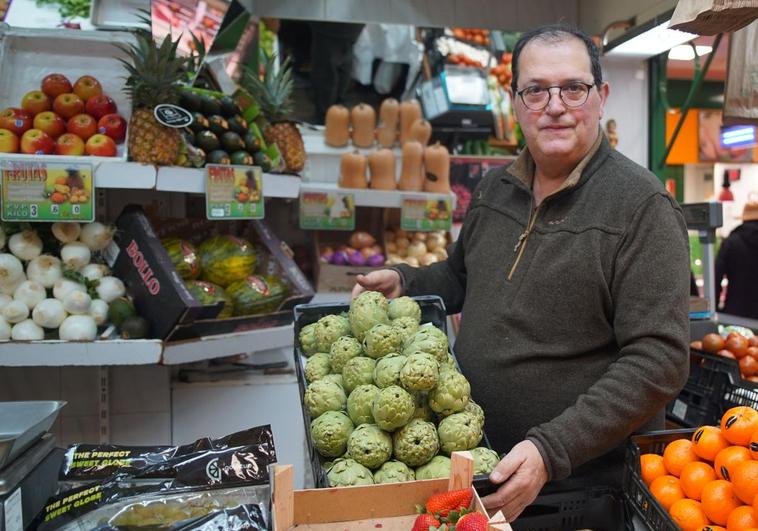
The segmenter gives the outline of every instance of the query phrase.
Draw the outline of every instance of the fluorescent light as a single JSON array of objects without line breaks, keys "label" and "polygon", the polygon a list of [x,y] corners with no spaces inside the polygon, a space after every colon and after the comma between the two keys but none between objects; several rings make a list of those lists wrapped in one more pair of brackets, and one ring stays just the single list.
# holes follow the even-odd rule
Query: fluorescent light
[{"label": "fluorescent light", "polygon": [[726,127],[721,130],[720,139],[722,147],[751,147],[756,145],[756,127],[754,126],[739,125],[737,126]]},{"label": "fluorescent light", "polygon": [[692,61],[695,57],[695,51],[699,57],[712,52],[712,46],[700,45],[696,46],[694,50],[692,46],[688,44],[676,46],[669,51],[668,58],[674,60]]},{"label": "fluorescent light", "polygon": [[[615,57],[638,58],[642,59],[651,57],[665,52],[676,46],[684,44],[694,39],[697,35],[668,28],[671,20],[667,20],[645,31],[639,32],[631,38],[621,37],[617,45],[612,42],[606,47],[605,55]],[[635,34],[634,29],[630,33]]]}]

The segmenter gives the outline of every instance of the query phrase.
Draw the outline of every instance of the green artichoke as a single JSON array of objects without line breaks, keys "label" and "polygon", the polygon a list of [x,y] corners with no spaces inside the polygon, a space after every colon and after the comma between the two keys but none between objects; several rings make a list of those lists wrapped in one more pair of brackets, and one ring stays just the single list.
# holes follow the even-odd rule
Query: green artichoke
[{"label": "green artichoke", "polygon": [[396,459],[408,465],[413,467],[422,465],[430,461],[439,451],[439,444],[437,431],[433,423],[417,419],[412,419],[408,424],[398,430],[393,434],[394,456]]},{"label": "green artichoke", "polygon": [[363,343],[363,348],[367,356],[376,359],[378,359],[391,353],[398,353],[402,348],[402,339],[397,330],[390,325],[384,324],[377,324],[368,331],[365,335]]},{"label": "green artichoke", "polygon": [[353,358],[361,355],[362,351],[362,347],[360,343],[356,338],[349,336],[342,336],[333,342],[330,349],[331,366],[333,372],[340,374],[348,361]]},{"label": "green artichoke", "polygon": [[400,382],[403,388],[411,392],[420,392],[429,391],[436,386],[439,375],[439,366],[437,361],[432,355],[424,353],[414,353],[408,357],[400,372]]},{"label": "green artichoke", "polygon": [[327,411],[312,421],[310,427],[311,440],[320,454],[326,457],[337,457],[343,455],[346,450],[348,440],[354,429],[353,423],[345,413],[340,411]]},{"label": "green artichoke", "polygon": [[317,352],[317,345],[315,335],[315,328],[316,322],[302,327],[299,334],[299,342],[302,350],[305,355],[308,356]]},{"label": "green artichoke", "polygon": [[449,415],[463,410],[469,401],[470,395],[470,385],[468,381],[462,374],[448,370],[440,373],[438,380],[437,386],[429,392],[429,404],[432,410],[439,414],[445,415]]},{"label": "green artichoke", "polygon": [[447,454],[457,451],[462,451],[474,448],[478,445],[482,438],[482,429],[476,418],[467,413],[454,413],[441,420],[437,429],[439,437],[441,451]]},{"label": "green artichoke", "polygon": [[374,359],[363,356],[354,358],[350,359],[345,365],[342,372],[344,389],[347,393],[351,393],[357,386],[364,384],[373,384],[373,373],[376,363]]},{"label": "green artichoke", "polygon": [[385,297],[381,293],[372,291],[365,291],[355,298],[351,303],[348,315],[349,321],[353,334],[359,341],[363,341],[366,333],[377,324],[390,324],[388,313],[388,303]]},{"label": "green artichoke", "polygon": [[417,324],[421,321],[421,309],[418,303],[408,296],[403,296],[390,301],[388,307],[388,315],[391,320],[394,320],[403,317],[409,317],[414,319]]},{"label": "green artichoke", "polygon": [[419,480],[445,478],[449,478],[451,469],[451,459],[445,456],[437,455],[428,463],[419,467],[415,471],[416,479]]},{"label": "green artichoke", "polygon": [[474,461],[474,474],[477,475],[491,473],[500,461],[499,455],[494,451],[488,448],[482,447],[477,447],[470,450]]},{"label": "green artichoke", "polygon": [[391,457],[392,453],[392,437],[374,424],[362,424],[355,429],[350,436],[347,447],[348,453],[352,459],[370,469],[375,469],[379,467]]},{"label": "green artichoke", "polygon": [[339,338],[343,336],[350,335],[351,330],[348,320],[338,315],[327,315],[317,321],[314,332],[316,346],[319,352],[330,352],[331,345]]},{"label": "green artichoke", "polygon": [[368,485],[374,484],[373,477],[370,470],[364,466],[349,458],[337,459],[327,471],[327,475],[330,485],[334,487],[347,486]]},{"label": "green artichoke", "polygon": [[374,383],[380,388],[384,388],[393,385],[400,385],[400,372],[407,360],[406,356],[399,354],[390,354],[379,359],[376,364],[373,374]]},{"label": "green artichoke", "polygon": [[305,368],[305,377],[307,382],[311,383],[322,378],[331,372],[330,358],[328,354],[324,353],[316,353],[307,360]]},{"label": "green artichoke", "polygon": [[428,401],[428,395],[425,393],[414,393],[415,408],[414,413],[412,418],[417,418],[426,421],[431,422],[435,421],[435,415],[429,406]]},{"label": "green artichoke", "polygon": [[415,404],[412,396],[406,391],[398,386],[390,386],[381,390],[374,400],[372,408],[372,414],[377,425],[382,429],[386,431],[392,431],[405,425],[411,418],[415,410]]},{"label": "green artichoke", "polygon": [[413,317],[400,317],[391,321],[391,326],[395,329],[400,336],[404,345],[418,330],[419,324]]},{"label": "green artichoke", "polygon": [[462,412],[472,415],[477,421],[482,428],[484,427],[485,417],[483,409],[475,402],[471,398]]},{"label": "green artichoke", "polygon": [[379,392],[379,388],[370,384],[364,384],[356,387],[349,395],[347,401],[347,410],[348,414],[355,425],[368,424],[374,423],[372,408],[373,400]]},{"label": "green artichoke", "polygon": [[374,480],[375,484],[401,482],[411,481],[415,480],[415,474],[407,465],[399,461],[389,460],[382,465],[378,470],[374,472]]},{"label": "green artichoke", "polygon": [[341,374],[337,374],[331,373],[333,374],[328,374],[321,378],[319,380],[332,382],[337,384],[344,388],[343,382],[343,378]]},{"label": "green artichoke", "polygon": [[447,363],[448,347],[448,339],[445,332],[431,325],[424,325],[407,341],[403,350],[403,354],[408,355],[417,352],[425,352],[435,357],[440,364]]},{"label": "green artichoke", "polygon": [[336,383],[329,381],[317,380],[308,386],[304,395],[304,404],[309,414],[314,418],[319,416],[327,411],[340,411],[345,409],[347,399],[344,388]]}]

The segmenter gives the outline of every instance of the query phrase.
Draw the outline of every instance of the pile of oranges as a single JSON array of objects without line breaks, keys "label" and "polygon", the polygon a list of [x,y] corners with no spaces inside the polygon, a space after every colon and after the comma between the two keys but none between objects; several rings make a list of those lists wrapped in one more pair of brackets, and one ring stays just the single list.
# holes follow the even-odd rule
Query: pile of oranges
[{"label": "pile of oranges", "polygon": [[743,531],[758,528],[758,410],[745,406],[737,406],[726,411],[722,417],[720,427],[702,426],[695,431],[691,439],[680,439],[673,441],[666,446],[662,455],[649,453],[641,455],[640,460],[642,478],[652,494],[667,511],[679,527],[685,531]]},{"label": "pile of oranges", "polygon": [[753,336],[748,338],[737,332],[730,332],[728,336],[724,339],[721,335],[714,333],[707,334],[700,340],[692,341],[690,345],[693,349],[702,350],[723,357],[737,360],[739,364],[740,375],[744,379],[758,384],[758,336]]}]

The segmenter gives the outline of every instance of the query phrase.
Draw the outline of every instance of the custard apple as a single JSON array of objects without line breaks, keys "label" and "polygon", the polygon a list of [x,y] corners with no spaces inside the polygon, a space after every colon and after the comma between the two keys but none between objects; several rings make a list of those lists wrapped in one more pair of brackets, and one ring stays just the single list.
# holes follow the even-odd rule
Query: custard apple
[{"label": "custard apple", "polygon": [[437,431],[433,423],[417,419],[412,419],[409,423],[395,432],[393,436],[394,452],[394,457],[398,460],[408,465],[413,467],[422,465],[428,462],[438,453],[439,447],[439,443]]},{"label": "custard apple", "polygon": [[403,350],[403,354],[408,355],[417,352],[425,352],[434,356],[440,364],[447,362],[448,346],[448,339],[445,332],[431,325],[423,325],[406,343]]},{"label": "custard apple", "polygon": [[391,460],[384,463],[379,469],[374,472],[374,480],[375,484],[401,482],[411,481],[415,480],[415,474],[407,465],[401,462],[393,460]]},{"label": "custard apple", "polygon": [[336,374],[332,373],[324,376],[325,377],[320,378],[320,380],[325,381],[336,383],[342,387],[344,388],[343,383],[343,378],[341,374]]},{"label": "custard apple", "polygon": [[351,333],[349,321],[340,315],[327,315],[317,321],[314,333],[317,348],[319,352],[330,352],[330,348],[333,342],[340,337],[348,335]]},{"label": "custard apple", "polygon": [[379,359],[376,364],[373,374],[374,383],[380,388],[384,388],[393,385],[400,385],[400,372],[407,360],[406,356],[399,354],[390,354]]},{"label": "custard apple", "polygon": [[375,469],[379,467],[391,457],[392,453],[392,437],[386,432],[382,430],[375,424],[362,424],[355,429],[348,440],[347,450],[351,458],[370,469]]},{"label": "custard apple", "polygon": [[417,321],[411,317],[399,317],[391,322],[392,328],[396,330],[400,336],[404,345],[418,330],[419,326]]},{"label": "custard apple", "polygon": [[360,342],[356,338],[349,336],[342,336],[335,341],[332,345],[330,351],[331,368],[334,373],[341,374],[346,363],[353,358],[361,355],[362,349]]},{"label": "custard apple", "polygon": [[424,353],[414,353],[408,357],[400,372],[400,380],[402,387],[411,392],[418,392],[429,391],[436,386],[439,375],[439,368],[438,363],[432,355]]},{"label": "custard apple", "polygon": [[402,296],[390,301],[388,307],[388,314],[390,319],[393,320],[403,317],[410,317],[414,319],[416,323],[419,323],[421,319],[421,309],[418,303],[410,297],[406,296]]},{"label": "custard apple", "polygon": [[316,322],[302,327],[299,334],[299,342],[304,355],[309,356],[317,352],[317,345],[315,335],[315,330]]},{"label": "custard apple", "polygon": [[411,418],[415,409],[415,403],[412,396],[406,391],[398,386],[390,386],[381,390],[374,400],[372,408],[372,414],[377,425],[382,429],[386,431],[392,431],[405,425]]},{"label": "custard apple", "polygon": [[374,359],[363,356],[350,359],[345,365],[342,372],[343,380],[343,386],[346,392],[350,393],[358,386],[364,384],[373,384],[373,373],[376,363]]},{"label": "custard apple", "polygon": [[306,380],[309,383],[319,380],[331,372],[330,358],[328,354],[324,353],[316,353],[307,360],[304,372]]},{"label": "custard apple", "polygon": [[373,477],[370,470],[364,466],[349,458],[344,458],[335,460],[331,467],[327,471],[327,475],[330,485],[334,487],[346,486],[367,485],[374,484]]},{"label": "custard apple", "polygon": [[429,406],[428,401],[428,397],[426,393],[414,393],[415,409],[412,417],[431,422],[435,421],[435,415]]},{"label": "custard apple", "polygon": [[434,389],[429,392],[429,404],[432,410],[439,414],[447,415],[461,411],[464,409],[470,397],[470,385],[467,379],[460,373],[448,370],[440,373],[437,385]]},{"label": "custard apple", "polygon": [[428,463],[418,467],[415,471],[416,480],[436,479],[441,478],[449,478],[451,470],[451,459],[445,456],[437,455]]},{"label": "custard apple", "polygon": [[391,353],[398,353],[402,348],[402,339],[397,330],[390,325],[384,324],[377,324],[366,333],[363,343],[363,348],[367,356],[376,359],[378,359]]},{"label": "custard apple", "polygon": [[308,386],[304,394],[304,404],[309,414],[314,418],[319,416],[327,411],[340,411],[345,409],[347,399],[344,388],[336,383],[329,381],[317,380]]},{"label": "custard apple", "polygon": [[500,458],[496,452],[488,448],[482,447],[477,447],[470,450],[474,461],[474,475],[489,474],[496,467],[500,460]]},{"label": "custard apple", "polygon": [[345,413],[340,411],[327,411],[312,421],[310,427],[311,438],[315,447],[322,456],[329,457],[337,457],[343,455],[346,451],[348,439],[354,429],[353,423]]},{"label": "custard apple", "polygon": [[364,384],[356,387],[349,395],[347,401],[347,412],[353,422],[356,426],[363,424],[374,422],[372,411],[373,400],[379,392],[379,388],[370,384]]},{"label": "custard apple", "polygon": [[449,455],[452,451],[462,451],[471,449],[477,446],[482,438],[482,429],[476,418],[467,413],[454,413],[441,420],[437,429],[439,437],[441,451]]},{"label": "custard apple", "polygon": [[348,314],[349,321],[353,334],[359,341],[363,341],[366,333],[377,324],[389,324],[390,322],[388,315],[388,303],[383,294],[373,291],[365,291],[352,300]]}]

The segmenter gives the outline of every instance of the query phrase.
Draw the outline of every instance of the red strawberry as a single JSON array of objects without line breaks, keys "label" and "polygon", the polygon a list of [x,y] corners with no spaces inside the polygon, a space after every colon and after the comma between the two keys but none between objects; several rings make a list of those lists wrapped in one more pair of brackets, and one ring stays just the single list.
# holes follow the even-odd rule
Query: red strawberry
[{"label": "red strawberry", "polygon": [[438,493],[429,498],[426,504],[426,509],[429,514],[438,514],[444,517],[452,510],[458,510],[462,508],[468,508],[471,502],[472,496],[472,490],[470,488]]},{"label": "red strawberry", "polygon": [[458,521],[455,526],[456,531],[487,531],[488,523],[488,518],[481,513],[475,512],[473,513],[469,513],[461,517]]},{"label": "red strawberry", "polygon": [[421,514],[417,516],[411,531],[429,531],[430,527],[434,527],[435,529],[440,526],[440,522],[431,514]]}]

